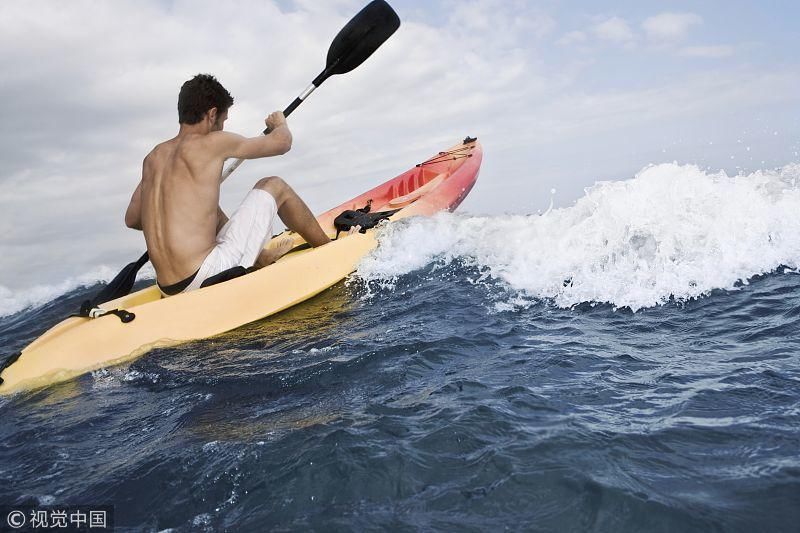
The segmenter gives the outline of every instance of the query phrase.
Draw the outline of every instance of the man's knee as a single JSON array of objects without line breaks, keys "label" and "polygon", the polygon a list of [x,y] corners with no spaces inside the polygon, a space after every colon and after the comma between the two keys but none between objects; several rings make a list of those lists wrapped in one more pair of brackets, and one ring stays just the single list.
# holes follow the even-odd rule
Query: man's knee
[{"label": "man's knee", "polygon": [[279,206],[283,203],[287,193],[290,189],[289,187],[283,179],[277,176],[271,176],[260,179],[255,185],[253,189],[260,189],[269,193],[275,200]]},{"label": "man's knee", "polygon": [[255,189],[259,189],[264,190],[273,194],[278,193],[285,189],[287,185],[283,179],[277,176],[270,176],[258,180],[254,186]]}]

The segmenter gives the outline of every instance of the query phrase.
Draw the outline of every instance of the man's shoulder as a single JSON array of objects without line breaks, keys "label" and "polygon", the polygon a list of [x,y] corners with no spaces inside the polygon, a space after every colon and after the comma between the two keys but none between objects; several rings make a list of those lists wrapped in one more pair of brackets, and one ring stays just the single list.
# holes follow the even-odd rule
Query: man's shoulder
[{"label": "man's shoulder", "polygon": [[154,146],[150,151],[145,157],[145,161],[150,160],[156,159],[166,151],[171,151],[170,147],[174,145],[176,139],[170,139],[161,142]]},{"label": "man's shoulder", "polygon": [[206,142],[218,144],[228,144],[233,140],[241,138],[241,136],[237,134],[227,131],[214,131],[202,136],[205,138]]},{"label": "man's shoulder", "polygon": [[187,151],[201,150],[207,154],[225,151],[236,136],[236,135],[229,132],[221,131],[216,131],[201,135],[194,135],[184,138],[180,144],[180,149]]},{"label": "man's shoulder", "polygon": [[143,160],[143,167],[146,169],[154,164],[158,157],[159,150],[160,144],[150,150]]}]

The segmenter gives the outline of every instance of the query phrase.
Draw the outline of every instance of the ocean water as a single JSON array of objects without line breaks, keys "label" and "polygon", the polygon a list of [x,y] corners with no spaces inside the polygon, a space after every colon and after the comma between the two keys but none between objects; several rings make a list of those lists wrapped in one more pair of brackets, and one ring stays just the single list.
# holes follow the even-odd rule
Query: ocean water
[{"label": "ocean water", "polygon": [[[62,385],[0,400],[0,504],[113,504],[119,531],[415,530],[466,531],[798,531],[800,514],[800,165],[736,177],[675,164],[648,167],[631,180],[597,184],[572,206],[527,216],[451,214],[404,221],[381,230],[380,245],[347,281],[286,312],[212,339],[154,351],[131,363],[98,371]],[[18,350],[79,305],[113,269],[27,294],[0,291],[0,347],[9,353]]]}]

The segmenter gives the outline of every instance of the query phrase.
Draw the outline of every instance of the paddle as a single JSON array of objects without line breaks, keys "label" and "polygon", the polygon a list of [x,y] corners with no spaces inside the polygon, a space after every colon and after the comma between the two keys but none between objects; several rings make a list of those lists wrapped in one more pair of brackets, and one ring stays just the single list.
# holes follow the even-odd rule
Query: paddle
[{"label": "paddle", "polygon": [[[360,65],[382,45],[400,26],[399,17],[385,0],[373,0],[350,20],[335,37],[328,51],[325,69],[300,94],[284,111],[284,115],[288,117],[310,94],[332,75],[343,74],[351,71]],[[228,165],[222,174],[221,181],[227,179],[242,163],[244,159],[238,159]],[[269,133],[269,127],[263,131],[264,136]]]}]

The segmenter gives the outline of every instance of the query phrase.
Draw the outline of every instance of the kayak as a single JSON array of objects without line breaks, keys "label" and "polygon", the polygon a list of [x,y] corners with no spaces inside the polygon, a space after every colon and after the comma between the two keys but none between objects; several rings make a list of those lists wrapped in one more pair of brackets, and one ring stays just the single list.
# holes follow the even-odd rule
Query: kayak
[{"label": "kayak", "polygon": [[[361,259],[377,246],[376,227],[362,233],[353,233],[316,248],[310,248],[299,235],[288,231],[274,237],[266,246],[274,246],[287,235],[294,239],[294,248],[273,264],[219,284],[164,298],[156,284],[100,305],[103,310],[121,309],[132,314],[133,320],[125,322],[113,313],[94,318],[72,316],[54,326],[21,351],[15,360],[0,372],[0,395],[39,388],[72,379],[87,372],[130,361],[154,349],[212,337],[265,318],[309,299],[344,279],[356,269]],[[463,201],[477,180],[482,159],[482,148],[477,140],[468,138],[463,142],[443,151],[394,178],[319,215],[316,219],[332,239],[336,234],[334,219],[345,211],[361,209],[371,204],[371,212],[393,212],[384,224],[413,216],[430,216],[441,211],[452,211]]]}]

